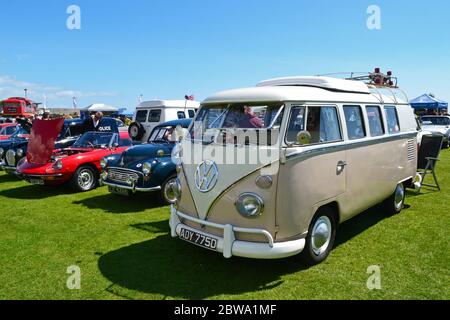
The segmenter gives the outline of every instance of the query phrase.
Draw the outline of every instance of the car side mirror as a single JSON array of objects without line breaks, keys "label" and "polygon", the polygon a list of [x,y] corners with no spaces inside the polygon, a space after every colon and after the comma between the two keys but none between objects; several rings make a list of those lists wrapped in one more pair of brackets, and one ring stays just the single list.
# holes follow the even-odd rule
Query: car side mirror
[{"label": "car side mirror", "polygon": [[312,140],[311,134],[307,131],[300,131],[297,135],[297,141],[299,145],[306,145],[311,143],[311,138]]},{"label": "car side mirror", "polygon": [[179,142],[183,140],[183,138],[187,136],[188,130],[180,125],[178,125],[175,129],[176,137],[176,141]]},{"label": "car side mirror", "polygon": [[113,148],[116,149],[119,147],[119,142],[118,144],[117,142],[113,144]]}]

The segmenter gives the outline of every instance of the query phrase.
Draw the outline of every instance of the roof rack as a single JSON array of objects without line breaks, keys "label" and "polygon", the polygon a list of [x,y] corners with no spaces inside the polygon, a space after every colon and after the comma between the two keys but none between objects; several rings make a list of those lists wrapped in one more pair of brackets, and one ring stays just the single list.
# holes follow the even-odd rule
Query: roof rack
[{"label": "roof rack", "polygon": [[405,98],[407,103],[409,103],[409,99],[407,95],[403,90],[399,88],[398,83],[398,78],[393,76],[393,72],[389,70],[386,74],[382,73],[380,68],[375,68],[373,72],[344,72],[327,74],[322,76],[329,76],[346,75],[343,79],[364,82],[370,89],[372,94],[376,96],[379,101],[384,104],[383,96],[380,91],[385,90],[390,94],[395,103],[398,103],[398,97],[395,90],[398,90]]}]

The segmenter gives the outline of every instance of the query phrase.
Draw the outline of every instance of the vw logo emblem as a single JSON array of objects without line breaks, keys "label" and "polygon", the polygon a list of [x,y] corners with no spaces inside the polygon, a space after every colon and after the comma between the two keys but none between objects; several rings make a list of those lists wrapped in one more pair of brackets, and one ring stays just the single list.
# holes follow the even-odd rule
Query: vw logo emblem
[{"label": "vw logo emblem", "polygon": [[210,160],[206,160],[201,163],[197,168],[195,175],[195,184],[197,189],[201,192],[206,193],[212,190],[215,186],[218,180],[219,172],[216,163]]}]

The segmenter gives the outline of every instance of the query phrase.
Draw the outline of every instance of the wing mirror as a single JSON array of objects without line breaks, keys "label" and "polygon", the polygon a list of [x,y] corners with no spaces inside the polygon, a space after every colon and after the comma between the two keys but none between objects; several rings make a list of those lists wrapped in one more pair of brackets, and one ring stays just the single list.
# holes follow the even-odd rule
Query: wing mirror
[{"label": "wing mirror", "polygon": [[186,137],[189,131],[185,128],[184,128],[180,125],[178,125],[175,129],[176,137],[176,141],[180,142],[181,141],[182,141],[184,137]]},{"label": "wing mirror", "polygon": [[119,143],[115,142],[113,145],[113,148],[116,149],[119,147]]},{"label": "wing mirror", "polygon": [[307,131],[302,131],[297,134],[297,141],[299,145],[307,145],[311,143],[311,138],[312,140],[311,134]]}]

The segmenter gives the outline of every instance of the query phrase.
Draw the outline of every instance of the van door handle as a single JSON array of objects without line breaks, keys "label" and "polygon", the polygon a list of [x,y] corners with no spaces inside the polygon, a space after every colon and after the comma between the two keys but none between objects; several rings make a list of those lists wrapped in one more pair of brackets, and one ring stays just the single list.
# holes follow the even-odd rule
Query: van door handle
[{"label": "van door handle", "polygon": [[346,161],[339,161],[337,165],[339,167],[346,167],[348,165]]},{"label": "van door handle", "polygon": [[347,165],[348,165],[346,161],[339,161],[337,165],[337,170],[336,168],[337,175],[340,175],[344,170]]}]

